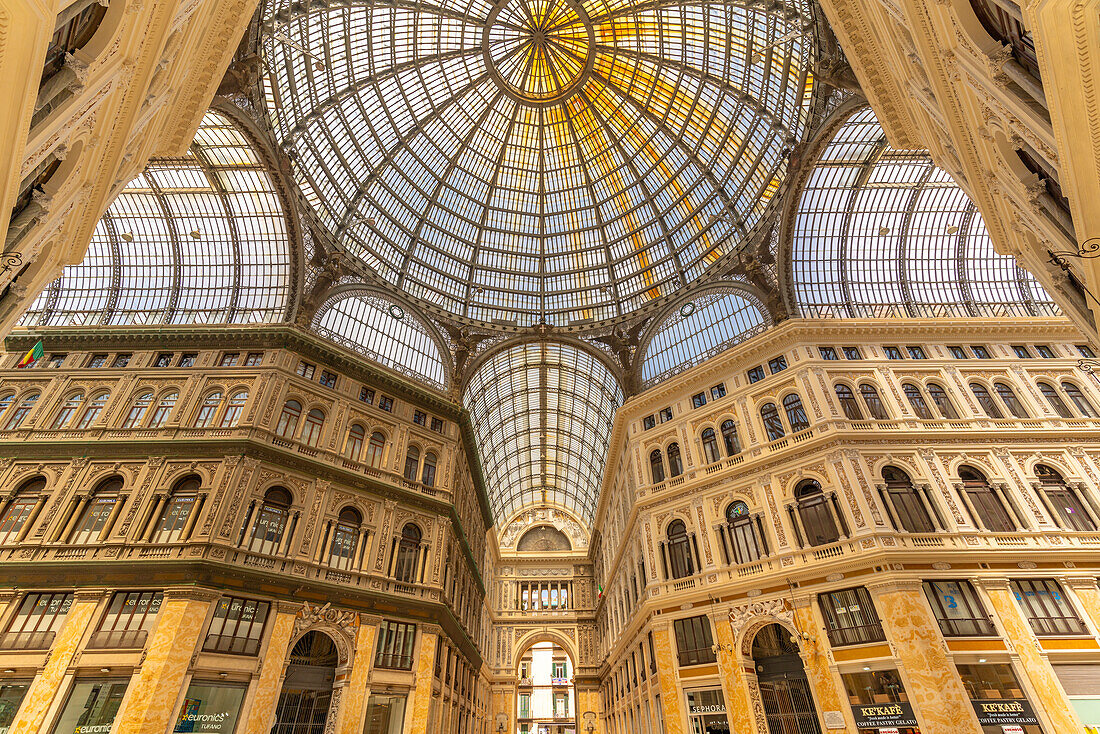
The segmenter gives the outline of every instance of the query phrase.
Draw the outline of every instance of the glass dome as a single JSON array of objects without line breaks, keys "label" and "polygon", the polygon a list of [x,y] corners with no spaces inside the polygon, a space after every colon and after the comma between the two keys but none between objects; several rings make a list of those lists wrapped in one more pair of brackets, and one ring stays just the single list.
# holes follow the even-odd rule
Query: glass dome
[{"label": "glass dome", "polygon": [[785,150],[803,137],[813,88],[810,3],[797,0],[785,5],[726,2],[587,0],[531,0],[308,4],[271,0],[263,10],[267,100],[277,137],[293,159],[294,174],[308,202],[344,247],[406,293],[468,318],[528,325],[543,320],[556,324],[621,316],[694,280],[745,237],[767,208],[786,174]]}]

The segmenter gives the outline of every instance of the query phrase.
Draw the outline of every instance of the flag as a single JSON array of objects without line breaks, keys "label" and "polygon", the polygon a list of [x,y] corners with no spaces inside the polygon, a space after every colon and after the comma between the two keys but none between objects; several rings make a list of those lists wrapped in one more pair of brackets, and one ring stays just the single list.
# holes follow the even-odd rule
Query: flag
[{"label": "flag", "polygon": [[16,366],[19,368],[24,368],[32,365],[43,356],[44,352],[42,341],[40,339],[20,361]]}]

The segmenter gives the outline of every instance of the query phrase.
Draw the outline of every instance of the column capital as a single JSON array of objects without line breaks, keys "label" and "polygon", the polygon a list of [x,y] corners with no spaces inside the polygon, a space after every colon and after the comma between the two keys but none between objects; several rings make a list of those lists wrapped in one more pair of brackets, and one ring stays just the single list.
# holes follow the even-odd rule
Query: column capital
[{"label": "column capital", "polygon": [[1010,591],[1010,579],[1006,577],[981,577],[974,579],[985,590],[991,590]]},{"label": "column capital", "polygon": [[890,579],[868,582],[864,587],[874,594],[878,594],[896,592],[918,592],[922,591],[922,581],[919,579],[900,578],[896,579]]},{"label": "column capital", "polygon": [[358,618],[360,626],[368,626],[379,627],[383,620],[381,616],[372,614],[360,613]]},{"label": "column capital", "polygon": [[419,625],[422,633],[427,634],[433,634],[438,636],[443,634],[443,630],[440,625],[433,623],[424,623]]},{"label": "column capital", "polygon": [[277,600],[274,605],[277,612],[296,615],[302,608],[302,604],[298,602],[286,600]]},{"label": "column capital", "polygon": [[74,591],[74,602],[78,603],[89,602],[98,602],[107,592],[108,588],[82,588]]},{"label": "column capital", "polygon": [[162,597],[165,601],[177,599],[182,600],[188,600],[206,602],[212,602],[217,600],[223,596],[221,592],[216,590],[196,587],[176,587],[163,589]]},{"label": "column capital", "polygon": [[1072,589],[1083,589],[1097,590],[1100,585],[1095,577],[1087,576],[1073,576],[1060,579],[1064,585]]}]

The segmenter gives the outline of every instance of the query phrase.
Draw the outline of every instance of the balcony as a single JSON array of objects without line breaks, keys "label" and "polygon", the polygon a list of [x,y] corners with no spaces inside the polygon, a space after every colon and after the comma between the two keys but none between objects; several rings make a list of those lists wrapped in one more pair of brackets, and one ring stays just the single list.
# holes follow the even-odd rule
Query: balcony
[{"label": "balcony", "polygon": [[0,636],[0,650],[7,651],[42,650],[50,649],[56,635],[55,631],[43,631],[41,632],[8,632]]},{"label": "balcony", "polygon": [[137,630],[101,630],[94,633],[87,644],[87,649],[140,649],[144,648],[148,635],[146,630],[139,629]]}]

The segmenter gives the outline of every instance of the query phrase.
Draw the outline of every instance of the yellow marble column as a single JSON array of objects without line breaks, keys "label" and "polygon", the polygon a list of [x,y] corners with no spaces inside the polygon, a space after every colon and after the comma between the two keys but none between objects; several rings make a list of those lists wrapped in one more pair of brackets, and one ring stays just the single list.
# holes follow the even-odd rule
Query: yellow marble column
[{"label": "yellow marble column", "polygon": [[1063,585],[1072,591],[1077,598],[1085,612],[1093,623],[1094,628],[1100,629],[1100,588],[1095,577],[1072,577],[1063,579]]},{"label": "yellow marble column", "polygon": [[[575,687],[576,703],[576,718],[578,726],[578,733],[583,734],[603,734],[601,715],[600,694],[598,682],[593,679],[592,683],[583,685],[579,684]],[[590,733],[587,727],[589,723],[593,726]],[[585,718],[585,712],[593,714]]]},{"label": "yellow marble column", "polygon": [[356,637],[356,646],[350,674],[346,683],[335,729],[338,734],[358,734],[362,731],[368,693],[370,675],[373,665],[375,645],[381,618],[360,614]]},{"label": "yellow marble column", "polygon": [[436,647],[438,638],[442,631],[437,625],[422,625],[416,664],[415,680],[408,712],[409,721],[405,730],[406,734],[436,734],[428,731],[428,723],[431,699],[433,695],[433,682]]},{"label": "yellow marble column", "polygon": [[114,730],[115,734],[140,734],[170,730],[170,724],[191,657],[198,643],[199,636],[210,607],[221,595],[217,592],[201,589],[168,589],[163,592],[163,598],[154,629],[146,642],[143,662],[131,680],[124,703],[117,715]]},{"label": "yellow marble column", "polygon": [[265,649],[260,676],[251,702],[246,713],[247,724],[245,734],[269,734],[273,723],[284,674],[284,669],[290,641],[293,634],[294,622],[301,605],[288,602],[278,602],[274,605],[275,613],[267,645]]},{"label": "yellow marble column", "polygon": [[906,674],[906,692],[916,711],[922,734],[954,734],[964,732],[982,732],[975,713],[957,670],[948,655],[936,621],[928,605],[919,580],[898,580],[867,585],[887,637]]},{"label": "yellow marble column", "polygon": [[665,722],[665,734],[686,734],[686,716],[681,696],[676,660],[673,652],[670,625],[666,624],[653,627],[654,650],[656,655],[657,671]]},{"label": "yellow marble column", "polygon": [[57,633],[42,671],[36,675],[10,728],[10,732],[37,732],[42,725],[55,696],[60,693],[62,681],[78,650],[80,642],[93,618],[104,593],[102,589],[76,590],[73,602],[60,629]]},{"label": "yellow marble column", "polygon": [[715,640],[719,649],[717,654],[727,714],[733,732],[750,734],[756,731],[749,687],[746,680],[730,619],[728,613],[722,612],[710,616]]},{"label": "yellow marble column", "polygon": [[834,671],[829,653],[829,641],[822,624],[814,615],[811,598],[794,599],[794,614],[798,622],[798,628],[809,634],[811,639],[801,641],[802,656],[806,673],[814,695],[815,703],[823,719],[827,718],[825,712],[841,712],[845,721],[845,726],[837,728],[825,728],[826,732],[838,732],[855,731],[854,720],[846,697],[840,687],[839,677]]},{"label": "yellow marble column", "polygon": [[984,589],[1011,647],[1019,656],[1021,664],[1017,669],[1017,675],[1024,672],[1035,694],[1029,697],[1036,710],[1045,712],[1046,720],[1055,733],[1081,732],[1083,729],[1062,687],[1014,598],[1008,579],[981,579],[980,584]]}]

